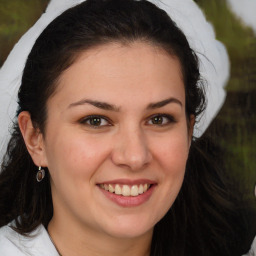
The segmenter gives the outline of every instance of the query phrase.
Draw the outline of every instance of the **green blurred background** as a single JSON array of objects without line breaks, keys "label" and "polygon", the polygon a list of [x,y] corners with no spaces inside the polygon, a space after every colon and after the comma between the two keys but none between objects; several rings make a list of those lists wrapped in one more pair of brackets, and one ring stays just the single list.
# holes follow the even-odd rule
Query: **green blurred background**
[{"label": "green blurred background", "polygon": [[[256,207],[256,204],[253,193],[256,180],[256,76],[256,37],[253,33],[252,29],[245,27],[239,19],[229,10],[225,0],[194,0],[200,5],[209,21],[214,25],[217,38],[225,44],[229,53],[231,64],[231,78],[226,88],[227,92],[227,97],[223,107],[218,115],[207,131],[208,135],[212,136],[221,147],[223,151],[221,155],[224,160],[225,166],[231,180],[238,181],[236,184],[242,192],[242,196],[252,199]],[[1,66],[12,48],[25,31],[33,25],[47,6],[48,0],[0,0],[0,66]]]}]

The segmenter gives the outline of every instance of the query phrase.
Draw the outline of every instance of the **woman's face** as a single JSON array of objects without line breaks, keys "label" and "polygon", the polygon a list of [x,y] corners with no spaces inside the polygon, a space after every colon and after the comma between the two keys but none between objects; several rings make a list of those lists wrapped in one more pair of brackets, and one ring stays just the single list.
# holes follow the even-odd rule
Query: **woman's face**
[{"label": "woman's face", "polygon": [[61,75],[56,93],[47,101],[48,117],[44,142],[44,162],[50,171],[54,211],[53,220],[57,218],[64,220],[66,226],[77,227],[90,231],[115,237],[129,238],[143,235],[152,232],[153,227],[166,213],[173,203],[182,185],[192,132],[188,130],[188,126],[185,110],[185,93],[179,61],[162,50],[144,43],[137,42],[129,45],[110,44],[89,50],[81,54],[74,64]]}]

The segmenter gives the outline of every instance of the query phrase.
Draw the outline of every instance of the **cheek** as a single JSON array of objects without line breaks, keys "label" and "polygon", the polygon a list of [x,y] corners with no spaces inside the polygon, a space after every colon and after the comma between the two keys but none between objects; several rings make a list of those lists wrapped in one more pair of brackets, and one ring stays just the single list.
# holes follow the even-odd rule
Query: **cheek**
[{"label": "cheek", "polygon": [[166,173],[166,175],[179,175],[180,173],[184,173],[185,168],[189,150],[189,144],[186,132],[182,134],[175,134],[175,136],[167,136],[160,141],[154,147],[156,149],[154,152],[155,156],[158,160],[159,164],[161,164]]},{"label": "cheek", "polygon": [[189,149],[189,144],[186,133],[181,134],[175,134],[175,136],[168,136],[164,139],[159,144],[154,153],[156,159],[159,166],[159,170],[163,170],[160,175],[163,186],[164,192],[167,196],[163,201],[165,201],[165,203],[170,202],[167,204],[172,204],[178,194],[183,182],[185,172]]},{"label": "cheek", "polygon": [[75,178],[83,180],[83,176],[84,177],[92,176],[95,171],[101,164],[108,155],[108,151],[107,146],[106,148],[107,143],[103,143],[98,139],[93,138],[82,133],[67,132],[69,131],[60,131],[48,138],[50,142],[47,146],[47,152],[48,166],[52,176],[53,177],[57,175],[68,176],[72,176]]},{"label": "cheek", "polygon": [[172,206],[181,188],[184,178],[185,171],[187,158],[188,154],[188,145],[187,136],[177,136],[168,136],[164,139],[158,141],[158,146],[155,145],[154,157],[157,161],[156,162],[155,170],[158,170],[159,182],[159,191],[161,191],[161,196],[158,195],[154,209],[152,209],[152,214],[158,218],[155,220],[160,220]]}]

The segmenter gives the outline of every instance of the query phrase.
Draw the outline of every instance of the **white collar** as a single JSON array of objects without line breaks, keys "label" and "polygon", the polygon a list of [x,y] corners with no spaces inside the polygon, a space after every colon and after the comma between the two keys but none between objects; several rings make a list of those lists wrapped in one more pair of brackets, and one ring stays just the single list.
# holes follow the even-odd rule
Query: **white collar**
[{"label": "white collar", "polygon": [[9,255],[22,256],[59,256],[59,255],[50,239],[49,235],[44,226],[40,225],[37,229],[29,234],[29,236],[25,236],[21,235],[15,231],[10,227],[13,223],[13,222],[9,224],[0,228],[0,255],[3,256],[11,256]]}]

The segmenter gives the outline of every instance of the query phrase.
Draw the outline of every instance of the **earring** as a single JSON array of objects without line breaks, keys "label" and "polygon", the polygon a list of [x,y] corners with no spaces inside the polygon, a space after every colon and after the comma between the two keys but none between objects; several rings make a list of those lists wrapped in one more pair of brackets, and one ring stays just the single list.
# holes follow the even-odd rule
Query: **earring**
[{"label": "earring", "polygon": [[36,178],[37,182],[40,182],[44,179],[45,175],[45,170],[41,168],[41,165],[38,169],[38,173],[37,171]]}]

